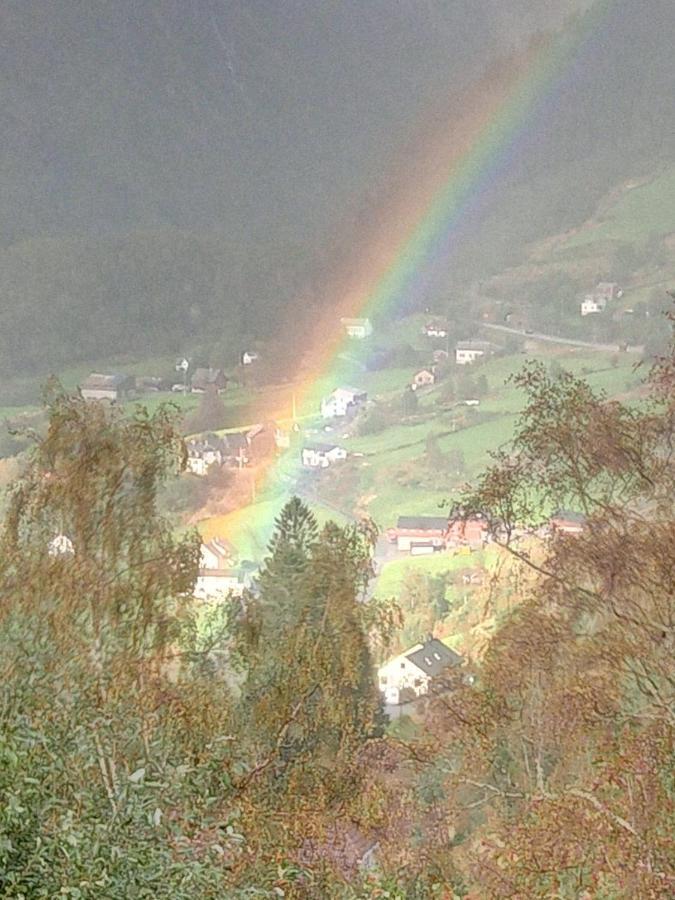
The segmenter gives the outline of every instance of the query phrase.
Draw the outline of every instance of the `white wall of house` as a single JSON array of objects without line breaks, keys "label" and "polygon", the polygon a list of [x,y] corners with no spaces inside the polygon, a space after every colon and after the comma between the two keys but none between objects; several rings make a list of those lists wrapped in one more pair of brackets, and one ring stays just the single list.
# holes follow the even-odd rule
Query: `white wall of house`
[{"label": "white wall of house", "polygon": [[101,400],[116,401],[118,398],[118,393],[117,389],[107,389],[103,388],[97,389],[81,388],[81,394],[84,399],[91,400]]},{"label": "white wall of house", "polygon": [[226,599],[231,592],[236,596],[240,596],[243,592],[244,586],[240,581],[237,575],[233,574],[213,573],[200,573],[195,584],[194,593],[195,597],[206,600],[221,600]]},{"label": "white wall of house", "polygon": [[603,312],[606,306],[606,300],[601,297],[593,295],[587,295],[581,303],[581,315],[584,316],[591,314]]},{"label": "white wall of house", "polygon": [[457,348],[455,353],[456,363],[459,365],[464,365],[473,363],[477,359],[485,355],[485,351],[481,349],[461,349]]},{"label": "white wall of house", "polygon": [[[405,688],[410,688],[418,697],[427,692],[430,678],[408,659],[406,655],[401,655],[391,660],[378,669],[378,687],[384,698],[384,702],[388,704],[398,704],[400,700],[400,693]],[[408,654],[422,648],[422,644],[410,648],[405,652]]]}]

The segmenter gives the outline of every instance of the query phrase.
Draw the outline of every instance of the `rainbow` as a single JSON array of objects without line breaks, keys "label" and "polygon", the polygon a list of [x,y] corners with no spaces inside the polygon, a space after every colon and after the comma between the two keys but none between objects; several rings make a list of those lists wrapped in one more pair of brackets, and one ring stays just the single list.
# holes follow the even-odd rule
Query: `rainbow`
[{"label": "rainbow", "polygon": [[[314,322],[306,327],[306,349],[295,373],[294,387],[275,409],[260,407],[258,419],[284,422],[317,414],[321,398],[334,386],[358,380],[364,361],[340,326],[340,317],[383,318],[384,312],[391,317],[403,300],[420,296],[426,274],[446,255],[460,235],[461,225],[518,153],[529,126],[542,107],[555,101],[556,90],[604,22],[614,4],[613,0],[598,0],[585,16],[573,39],[541,40],[513,59],[499,64],[459,101],[452,101],[450,111],[436,112],[423,131],[422,151],[406,153],[392,179],[396,186],[377,220],[383,224],[370,235],[356,235],[357,252],[320,307],[324,312],[311,314]],[[294,447],[256,473],[255,502],[205,526],[201,533],[221,533],[250,554],[264,549],[275,517],[283,501],[293,493],[300,467],[299,448]],[[295,324],[288,321],[288,336]],[[297,323],[299,303],[293,312]],[[287,338],[282,328],[280,343]]]}]

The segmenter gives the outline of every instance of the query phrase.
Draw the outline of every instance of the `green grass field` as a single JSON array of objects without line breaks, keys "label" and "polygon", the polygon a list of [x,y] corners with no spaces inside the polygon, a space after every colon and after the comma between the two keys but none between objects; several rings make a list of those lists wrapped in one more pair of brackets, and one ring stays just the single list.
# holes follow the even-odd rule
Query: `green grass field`
[{"label": "green grass field", "polygon": [[562,249],[567,250],[597,242],[610,241],[622,241],[635,244],[643,243],[652,235],[664,235],[675,231],[675,168],[671,168],[649,183],[634,188],[625,192],[597,225],[583,229],[566,241]]}]

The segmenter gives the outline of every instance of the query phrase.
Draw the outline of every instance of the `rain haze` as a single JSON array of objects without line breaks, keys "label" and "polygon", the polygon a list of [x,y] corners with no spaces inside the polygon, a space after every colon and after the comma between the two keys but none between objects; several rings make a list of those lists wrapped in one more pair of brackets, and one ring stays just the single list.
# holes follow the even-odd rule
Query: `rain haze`
[{"label": "rain haze", "polygon": [[16,898],[289,898],[295,900],[514,898],[668,898],[674,896],[673,819],[675,444],[675,12],[665,0],[0,0],[0,896]]}]

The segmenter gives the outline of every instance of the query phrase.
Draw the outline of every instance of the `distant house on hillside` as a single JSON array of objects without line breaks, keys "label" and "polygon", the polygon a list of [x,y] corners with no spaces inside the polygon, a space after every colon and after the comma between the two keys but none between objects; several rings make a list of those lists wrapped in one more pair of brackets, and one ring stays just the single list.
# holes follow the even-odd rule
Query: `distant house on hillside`
[{"label": "distant house on hillside", "polygon": [[432,358],[434,363],[439,363],[444,361],[448,359],[449,355],[447,350],[439,349],[435,349],[432,354]]},{"label": "distant house on hillside", "polygon": [[347,335],[352,338],[360,339],[364,339],[370,336],[373,332],[372,324],[368,318],[356,318],[342,317],[341,324]]},{"label": "distant house on hillside", "polygon": [[259,359],[259,355],[257,351],[247,350],[241,354],[241,364],[245,366],[251,365]]},{"label": "distant house on hillside", "polygon": [[606,307],[606,300],[603,298],[593,293],[591,294],[587,294],[582,301],[580,308],[581,316],[585,316],[603,312]]},{"label": "distant house on hillside", "polygon": [[461,365],[471,364],[479,358],[494,352],[495,348],[493,344],[487,341],[473,340],[468,341],[461,341],[456,344],[455,351],[455,358],[456,364]]},{"label": "distant house on hillside", "polygon": [[135,381],[133,377],[120,374],[112,374],[92,373],[80,384],[80,391],[83,398],[87,400],[106,400],[112,402],[127,398],[135,391]]},{"label": "distant house on hillside", "polygon": [[436,322],[429,322],[423,327],[423,332],[427,337],[440,338],[446,338],[448,334],[447,326]]},{"label": "distant house on hillside", "polygon": [[390,543],[396,543],[398,551],[414,553],[427,551],[432,552],[444,549],[445,545],[445,537],[448,526],[448,518],[436,516],[399,516],[396,527],[387,530],[387,537]]},{"label": "distant house on hillside", "polygon": [[222,441],[217,435],[212,434],[202,438],[198,438],[188,441],[186,445],[187,453],[187,467],[189,471],[198,476],[205,476],[210,466],[223,464]]},{"label": "distant house on hillside", "polygon": [[240,597],[247,585],[247,579],[241,570],[234,568],[234,562],[236,555],[234,548],[228,542],[221,539],[213,539],[201,547],[199,571],[193,594],[198,598],[206,600],[221,600],[232,594]]},{"label": "distant house on hillside", "polygon": [[222,369],[206,368],[197,368],[194,373],[191,380],[191,389],[192,393],[204,393],[209,386],[214,386],[220,394],[226,389],[227,383],[227,377]]},{"label": "distant house on hillside", "polygon": [[62,533],[58,533],[48,544],[48,554],[53,557],[62,556],[70,556],[74,554],[74,548],[72,540],[66,535]]},{"label": "distant house on hillside", "polygon": [[433,385],[436,379],[435,372],[431,369],[426,368],[420,370],[414,374],[411,385],[414,390],[421,387]]},{"label": "distant house on hillside", "polygon": [[446,544],[448,548],[461,546],[479,549],[488,540],[488,528],[487,521],[481,516],[477,515],[465,517],[459,514],[450,516],[446,533]]},{"label": "distant house on hillside", "polygon": [[221,439],[221,447],[222,461],[223,465],[232,468],[241,468],[250,462],[250,447],[246,435],[242,432],[237,432],[224,435]]},{"label": "distant house on hillside", "polygon": [[326,419],[346,416],[355,410],[367,400],[367,392],[353,387],[339,387],[334,390],[326,397],[322,399],[320,408],[321,416]]},{"label": "distant house on hillside", "polygon": [[347,452],[345,449],[333,444],[323,443],[308,443],[302,448],[301,455],[302,466],[309,468],[326,468],[331,465],[347,458]]},{"label": "distant house on hillside", "polygon": [[393,705],[408,702],[428,693],[432,679],[442,675],[445,671],[462,663],[463,658],[437,639],[431,638],[423,643],[419,643],[389,661],[378,669],[378,686],[386,704]]},{"label": "distant house on hillside", "polygon": [[568,510],[559,510],[551,516],[550,521],[551,532],[556,533],[570,535],[577,535],[583,532],[586,522],[585,517],[580,513]]}]

